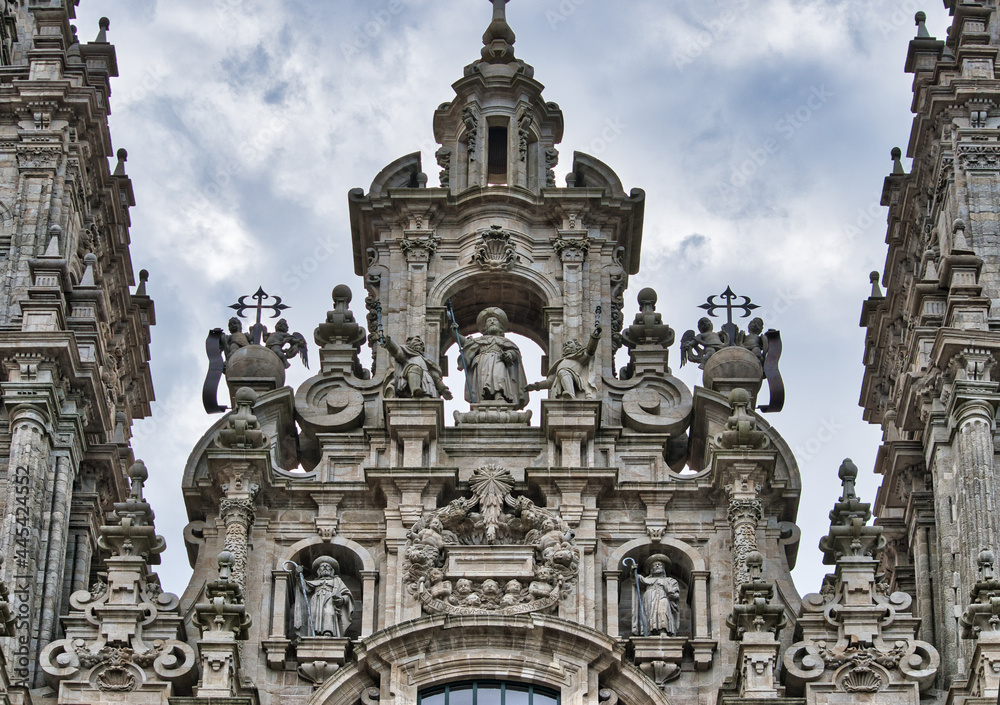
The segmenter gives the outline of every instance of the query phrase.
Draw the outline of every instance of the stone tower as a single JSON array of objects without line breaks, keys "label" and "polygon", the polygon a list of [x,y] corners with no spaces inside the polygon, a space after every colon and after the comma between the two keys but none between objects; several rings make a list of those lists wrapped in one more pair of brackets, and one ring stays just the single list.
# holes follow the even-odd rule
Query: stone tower
[{"label": "stone tower", "polygon": [[153,391],[149,373],[149,328],[154,322],[153,306],[145,291],[145,272],[136,290],[129,250],[129,208],[135,203],[122,149],[115,168],[108,168],[112,149],[107,123],[111,91],[109,80],[118,74],[115,50],[106,37],[108,22],[103,19],[95,41],[81,44],[71,23],[76,3],[64,0],[41,3],[4,1],[0,3],[0,271],[0,359],[2,363],[0,419],[0,473],[3,477],[0,552],[4,559],[2,576],[9,594],[2,612],[13,619],[3,629],[8,674],[17,693],[42,684],[37,665],[41,649],[63,632],[57,617],[69,610],[70,595],[99,581],[98,531],[106,512],[129,493],[126,471],[132,461],[129,439],[132,421],[149,415]]},{"label": "stone tower", "polygon": [[943,657],[939,687],[951,690],[956,702],[971,696],[997,699],[996,606],[989,607],[993,579],[993,553],[1000,547],[995,438],[997,406],[1000,401],[996,363],[1000,346],[996,318],[1000,296],[1000,243],[996,208],[1000,202],[1000,121],[995,70],[1000,34],[996,3],[945,1],[955,19],[945,42],[929,36],[922,13],[917,13],[917,36],[911,43],[904,68],[913,75],[913,126],[906,154],[913,158],[910,174],[901,164],[901,150],[892,150],[893,168],[885,183],[881,204],[889,207],[885,274],[872,273],[873,294],[864,305],[861,324],[868,329],[861,403],[866,420],[883,427],[883,441],[874,470],[884,477],[875,507],[889,543],[883,566],[893,587],[913,593],[924,639],[935,644]]}]

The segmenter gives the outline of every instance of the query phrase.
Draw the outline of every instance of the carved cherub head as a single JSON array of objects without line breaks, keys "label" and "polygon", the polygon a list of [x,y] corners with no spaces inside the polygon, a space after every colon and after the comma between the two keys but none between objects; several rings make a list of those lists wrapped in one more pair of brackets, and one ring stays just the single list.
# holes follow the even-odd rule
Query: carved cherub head
[{"label": "carved cherub head", "polygon": [[505,584],[504,591],[507,594],[519,594],[522,588],[521,584],[516,579],[512,579]]},{"label": "carved cherub head", "polygon": [[229,319],[228,326],[230,333],[234,334],[242,330],[242,323],[239,318],[234,316]]},{"label": "carved cherub head", "polygon": [[286,319],[282,318],[277,323],[275,326],[275,330],[283,333],[287,333],[288,329],[288,324]]},{"label": "carved cherub head", "polygon": [[462,578],[456,581],[455,587],[455,591],[460,595],[467,595],[473,592],[473,588],[471,580],[464,578]]},{"label": "carved cherub head", "polygon": [[748,326],[748,332],[755,335],[759,335],[762,333],[764,325],[762,320],[760,317],[756,317],[752,319]]},{"label": "carved cherub head", "polygon": [[709,332],[713,330],[714,326],[711,320],[707,317],[702,317],[698,322],[698,327],[700,332],[704,334]]},{"label": "carved cherub head", "polygon": [[500,596],[501,592],[499,584],[494,579],[486,579],[482,585],[482,593],[489,599],[494,599]]}]

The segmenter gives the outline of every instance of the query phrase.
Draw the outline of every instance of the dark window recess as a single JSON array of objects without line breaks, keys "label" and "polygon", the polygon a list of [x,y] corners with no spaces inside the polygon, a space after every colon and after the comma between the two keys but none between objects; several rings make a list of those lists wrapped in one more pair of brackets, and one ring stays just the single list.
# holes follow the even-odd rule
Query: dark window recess
[{"label": "dark window recess", "polygon": [[427,689],[418,694],[418,705],[559,705],[559,695],[556,691],[531,685],[493,681],[468,681]]},{"label": "dark window recess", "polygon": [[488,134],[488,184],[507,184],[508,147],[508,131],[506,127],[490,127]]}]

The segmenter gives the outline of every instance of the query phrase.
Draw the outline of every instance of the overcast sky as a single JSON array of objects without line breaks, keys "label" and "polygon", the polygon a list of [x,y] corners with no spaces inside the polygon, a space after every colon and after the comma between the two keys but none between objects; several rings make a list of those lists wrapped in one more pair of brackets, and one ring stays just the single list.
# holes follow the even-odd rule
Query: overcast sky
[{"label": "overcast sky", "polygon": [[[507,8],[518,57],[534,66],[547,100],[561,104],[566,120],[560,186],[574,150],[592,153],[618,172],[627,191],[638,186],[648,193],[641,270],[630,282],[626,320],[634,314],[636,292],[654,286],[664,318],[679,334],[695,325],[705,298],[730,286],[764,306],[765,324],[782,330],[787,401],[784,412],[769,418],[796,451],[804,486],[798,520],[803,531],[795,582],[802,593],[818,591],[824,570],[816,547],[839,489],[837,469],[844,456],[858,462],[863,498],[873,502],[877,479],[871,470],[881,434],[862,421],[859,400],[864,332],[858,327],[861,304],[871,291],[867,273],[884,265],[885,210],[878,205],[891,147],[908,144],[912,79],[902,69],[916,9],[926,10],[930,34],[943,38],[949,20],[939,1],[923,7],[909,0],[515,0]],[[364,318],[363,288],[352,270],[347,191],[367,186],[384,165],[419,148],[432,186],[437,184],[431,119],[436,106],[453,98],[452,84],[478,55],[491,10],[487,0],[82,0],[77,23],[83,41],[97,36],[99,16],[109,16],[120,69],[111,97],[113,147],[126,147],[138,205],[131,212],[133,263],[150,271],[149,292],[156,302],[157,324],[152,333],[154,416],[135,425],[134,448],[150,469],[148,492],[168,547],[159,572],[167,590],[182,593],[190,573],[183,545],[182,468],[194,443],[215,419],[201,409],[205,333],[229,319],[228,304],[262,286],[292,306],[286,318],[309,339],[329,308],[332,286],[347,282],[355,292],[354,312]],[[310,375],[294,362],[288,381],[295,386]],[[701,381],[692,365],[679,373],[690,385]]]}]

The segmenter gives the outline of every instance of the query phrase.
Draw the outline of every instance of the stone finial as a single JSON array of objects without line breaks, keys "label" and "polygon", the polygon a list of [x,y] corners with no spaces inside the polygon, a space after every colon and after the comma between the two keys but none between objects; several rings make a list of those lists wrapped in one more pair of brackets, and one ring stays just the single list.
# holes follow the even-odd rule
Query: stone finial
[{"label": "stone finial", "polygon": [[845,459],[840,468],[838,474],[842,482],[844,492],[830,513],[831,525],[828,535],[821,539],[819,547],[824,553],[824,563],[828,565],[837,564],[840,559],[846,556],[877,558],[886,543],[882,527],[865,525],[872,516],[869,503],[861,502],[856,493],[855,486],[858,470],[855,464],[849,459]]},{"label": "stone finial", "polygon": [[870,297],[873,298],[884,298],[884,294],[881,290],[879,282],[881,277],[880,273],[877,271],[872,271],[870,274],[870,282],[872,286]]},{"label": "stone finial", "polygon": [[251,617],[247,615],[242,591],[239,585],[230,579],[235,559],[231,552],[224,550],[218,555],[219,578],[208,583],[205,588],[205,601],[198,603],[195,607],[194,623],[201,629],[203,640],[210,633],[232,633],[232,640],[245,640],[248,636],[248,630],[252,623]]},{"label": "stone finial", "polygon": [[99,32],[94,42],[97,43],[107,43],[107,32],[110,26],[110,20],[106,17],[101,17],[99,20]]},{"label": "stone finial", "polygon": [[52,224],[48,230],[49,239],[43,257],[59,258],[60,254],[60,244],[62,232],[62,228],[57,224]]},{"label": "stone finial", "polygon": [[155,516],[152,509],[143,497],[143,485],[149,474],[142,461],[136,461],[129,470],[128,474],[131,480],[130,494],[124,502],[115,502],[109,524],[101,526],[98,544],[101,549],[121,558],[139,557],[147,563],[154,564],[159,562],[158,556],[165,548],[164,538],[155,534],[154,522]]},{"label": "stone finial", "polygon": [[268,436],[260,429],[260,425],[252,410],[257,398],[256,392],[248,387],[241,387],[237,391],[233,399],[236,408],[229,414],[225,427],[219,430],[215,440],[216,445],[222,448],[233,449],[259,449],[268,444]]},{"label": "stone finial", "polygon": [[917,27],[917,33],[916,38],[921,39],[925,38],[928,39],[932,38],[929,33],[926,27],[926,13],[922,11],[915,12],[915,23]]},{"label": "stone finial", "polygon": [[892,175],[905,175],[906,173],[901,161],[902,155],[902,151],[898,146],[891,149],[891,158],[893,162]]},{"label": "stone finial", "polygon": [[954,221],[953,226],[953,235],[951,249],[951,253],[960,252],[965,252],[969,251],[969,246],[965,234],[966,226],[965,221],[959,218]]},{"label": "stone finial", "polygon": [[759,450],[767,447],[771,443],[766,433],[759,429],[756,421],[749,411],[751,400],[749,392],[742,388],[735,388],[729,393],[728,398],[733,414],[727,421],[725,428],[716,439],[716,444],[720,447],[727,450],[736,449],[748,449]]},{"label": "stone finial", "polygon": [[116,153],[118,161],[115,169],[112,175],[119,177],[126,177],[125,166],[128,156],[127,150],[120,148]]},{"label": "stone finial", "polygon": [[139,273],[139,283],[133,296],[139,297],[143,297],[147,296],[146,288],[146,284],[149,278],[149,272],[145,269],[141,269]]},{"label": "stone finial", "polygon": [[633,324],[622,333],[622,341],[625,346],[631,349],[642,345],[656,345],[665,349],[672,345],[675,339],[675,334],[669,325],[663,324],[661,314],[656,312],[657,293],[651,288],[644,288],[639,292],[637,299],[640,310],[636,315]]},{"label": "stone finial", "polygon": [[995,556],[991,550],[985,548],[979,553],[978,560],[979,579],[970,592],[971,603],[960,618],[963,638],[978,639],[983,632],[1000,632],[1000,583],[995,576]]},{"label": "stone finial", "polygon": [[81,277],[79,285],[81,287],[96,287],[95,274],[95,269],[98,259],[94,253],[90,252],[83,257],[85,267],[83,275]]},{"label": "stone finial", "polygon": [[773,583],[763,580],[763,571],[764,557],[759,551],[753,550],[746,555],[746,562],[750,576],[750,581],[740,586],[737,601],[727,621],[730,631],[730,640],[740,641],[747,632],[769,632],[776,637],[787,622],[783,606],[779,604],[771,605],[775,592]]},{"label": "stone finial", "polygon": [[354,313],[348,308],[353,296],[351,289],[347,285],[341,284],[333,288],[332,295],[334,310],[327,312],[326,321],[317,327],[314,334],[315,343],[321,347],[328,345],[348,345],[358,350],[365,339],[366,334],[364,329],[356,322]]},{"label": "stone finial", "polygon": [[490,0],[493,5],[493,18],[483,36],[483,42],[482,59],[488,63],[509,63],[515,60],[513,45],[516,38],[506,19],[506,3],[510,0]]}]

